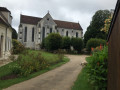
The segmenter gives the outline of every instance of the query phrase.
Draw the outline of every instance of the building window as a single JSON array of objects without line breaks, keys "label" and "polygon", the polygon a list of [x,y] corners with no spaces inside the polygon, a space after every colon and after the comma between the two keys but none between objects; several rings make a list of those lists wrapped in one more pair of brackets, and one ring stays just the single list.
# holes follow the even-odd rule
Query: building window
[{"label": "building window", "polygon": [[66,33],[66,36],[68,36],[68,30]]},{"label": "building window", "polygon": [[57,29],[57,34],[59,32]]},{"label": "building window", "polygon": [[76,37],[78,37],[78,32],[76,32]]},{"label": "building window", "polygon": [[64,29],[61,30],[64,31]]},{"label": "building window", "polygon": [[49,18],[46,19],[49,21]]},{"label": "building window", "polygon": [[43,27],[42,37],[42,41],[45,37],[45,27]]},{"label": "building window", "polygon": [[28,41],[27,40],[27,27],[25,27],[24,39],[24,42]]},{"label": "building window", "polygon": [[32,29],[32,42],[34,42],[34,26]]},{"label": "building window", "polygon": [[55,29],[57,29],[57,26],[55,26]]},{"label": "building window", "polygon": [[50,33],[52,33],[52,28],[50,28]]},{"label": "building window", "polygon": [[40,23],[39,25],[39,29],[41,27]]}]

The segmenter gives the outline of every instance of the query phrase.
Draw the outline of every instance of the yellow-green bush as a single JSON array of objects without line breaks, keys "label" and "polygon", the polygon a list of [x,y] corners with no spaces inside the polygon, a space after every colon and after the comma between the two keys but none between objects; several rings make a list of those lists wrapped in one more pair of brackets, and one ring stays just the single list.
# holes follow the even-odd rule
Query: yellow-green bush
[{"label": "yellow-green bush", "polygon": [[12,41],[13,46],[12,51],[13,54],[18,54],[24,51],[25,48],[18,40],[14,39]]}]

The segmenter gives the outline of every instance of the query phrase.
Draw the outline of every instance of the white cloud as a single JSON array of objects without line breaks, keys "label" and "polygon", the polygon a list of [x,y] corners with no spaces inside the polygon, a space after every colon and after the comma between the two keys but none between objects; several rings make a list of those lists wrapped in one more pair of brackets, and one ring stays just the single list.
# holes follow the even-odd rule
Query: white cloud
[{"label": "white cloud", "polygon": [[116,4],[117,0],[0,0],[0,6],[5,7],[6,7],[11,11],[13,18],[13,27],[17,30],[18,30],[18,26],[20,21],[20,13],[32,16],[42,17],[46,14],[49,9],[50,13],[54,19],[69,21],[78,22],[80,23],[85,33],[86,29],[90,23],[92,17],[97,10],[104,9],[114,9]]}]

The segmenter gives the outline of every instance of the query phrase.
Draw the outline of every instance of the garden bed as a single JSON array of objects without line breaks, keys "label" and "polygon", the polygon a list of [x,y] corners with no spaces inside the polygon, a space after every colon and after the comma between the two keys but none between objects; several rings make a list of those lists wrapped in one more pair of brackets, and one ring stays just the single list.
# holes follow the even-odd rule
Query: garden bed
[{"label": "garden bed", "polygon": [[[1,67],[0,68],[0,72],[3,72],[1,73],[0,74],[0,90],[2,89],[10,86],[17,83],[30,79],[39,75],[55,68],[69,61],[70,60],[66,57],[62,58],[64,59],[60,61],[59,58],[60,58],[59,55],[46,52],[40,51],[30,50],[27,52],[32,53],[33,53],[37,55],[39,53],[41,53],[41,56],[44,57],[46,63],[47,61],[48,65],[49,63],[50,65],[44,68],[37,71],[35,71],[31,73],[26,76],[16,75],[17,74],[12,74],[11,66],[15,66],[17,62],[18,61],[15,61]],[[27,59],[29,58],[26,58],[27,57],[27,53],[26,56],[25,58]]]}]

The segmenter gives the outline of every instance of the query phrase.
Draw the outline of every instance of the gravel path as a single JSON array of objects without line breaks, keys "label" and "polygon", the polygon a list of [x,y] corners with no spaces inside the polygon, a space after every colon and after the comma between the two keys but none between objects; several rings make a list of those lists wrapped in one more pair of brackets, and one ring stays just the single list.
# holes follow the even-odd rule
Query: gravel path
[{"label": "gravel path", "polygon": [[3,90],[70,90],[72,85],[74,84],[74,82],[77,78],[77,77],[81,70],[82,69],[81,62],[85,62],[85,57],[88,57],[85,55],[66,55],[69,59],[70,57],[70,61],[67,63],[53,70],[47,72],[43,74],[31,79],[18,84],[16,84],[12,86],[5,89]]}]

